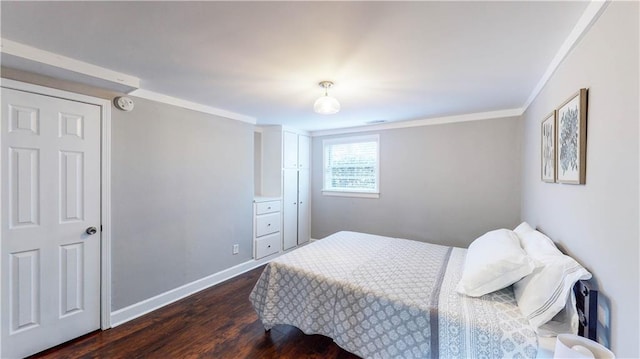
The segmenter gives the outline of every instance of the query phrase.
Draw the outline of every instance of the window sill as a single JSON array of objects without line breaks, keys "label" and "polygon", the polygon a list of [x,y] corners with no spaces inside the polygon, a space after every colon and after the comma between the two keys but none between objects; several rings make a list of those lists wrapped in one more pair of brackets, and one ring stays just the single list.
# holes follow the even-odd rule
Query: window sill
[{"label": "window sill", "polygon": [[322,190],[322,194],[325,196],[350,197],[363,198],[379,198],[379,192],[354,192],[336,191]]}]

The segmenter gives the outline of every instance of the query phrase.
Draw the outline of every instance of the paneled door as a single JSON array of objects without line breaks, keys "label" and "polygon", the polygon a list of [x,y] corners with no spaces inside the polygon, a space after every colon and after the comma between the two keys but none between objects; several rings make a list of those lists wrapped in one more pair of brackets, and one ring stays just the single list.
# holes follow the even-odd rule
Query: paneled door
[{"label": "paneled door", "polygon": [[283,216],[283,224],[282,228],[283,238],[283,249],[287,250],[297,246],[298,224],[298,172],[296,169],[283,169],[283,204],[282,208]]},{"label": "paneled door", "polygon": [[2,358],[24,357],[100,328],[100,143],[101,111],[99,106],[31,93],[2,88],[2,119],[0,143],[1,163],[1,289],[0,301]]},{"label": "paneled door", "polygon": [[310,169],[302,169],[298,171],[298,227],[297,244],[299,245],[308,242],[310,238]]}]

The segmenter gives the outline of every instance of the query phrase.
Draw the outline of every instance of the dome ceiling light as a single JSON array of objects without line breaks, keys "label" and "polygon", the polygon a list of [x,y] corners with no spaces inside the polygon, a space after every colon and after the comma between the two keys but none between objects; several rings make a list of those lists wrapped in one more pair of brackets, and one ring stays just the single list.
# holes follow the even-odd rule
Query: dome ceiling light
[{"label": "dome ceiling light", "polygon": [[314,110],[316,113],[328,115],[337,113],[340,109],[340,104],[334,97],[328,96],[328,88],[332,87],[334,82],[328,81],[322,81],[318,84],[325,89],[325,94],[321,97],[316,100],[314,104]]}]

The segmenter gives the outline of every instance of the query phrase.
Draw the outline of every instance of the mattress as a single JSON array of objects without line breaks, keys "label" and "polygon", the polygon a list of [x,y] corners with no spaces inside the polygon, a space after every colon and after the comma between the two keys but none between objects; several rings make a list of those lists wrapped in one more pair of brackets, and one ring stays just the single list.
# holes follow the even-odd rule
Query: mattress
[{"label": "mattress", "polygon": [[466,249],[450,247],[414,241],[353,232],[340,232],[277,258],[268,264],[250,295],[250,299],[266,330],[278,324],[294,325],[307,334],[320,334],[332,338],[336,344],[348,351],[365,358],[448,358],[511,357],[536,358],[537,340],[535,333],[519,310],[511,287],[477,298],[473,298],[458,294],[455,289],[462,273]]}]

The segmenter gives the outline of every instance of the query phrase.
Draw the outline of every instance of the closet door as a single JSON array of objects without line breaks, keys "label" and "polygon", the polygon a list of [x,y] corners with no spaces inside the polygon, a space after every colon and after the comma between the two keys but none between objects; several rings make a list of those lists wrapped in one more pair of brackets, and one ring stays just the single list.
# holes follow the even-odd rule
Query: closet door
[{"label": "closet door", "polygon": [[302,244],[308,242],[310,238],[310,171],[307,169],[303,169],[298,172],[298,227],[297,244]]},{"label": "closet door", "polygon": [[285,168],[298,169],[298,135],[295,133],[284,131],[283,134],[283,167]]},{"label": "closet door", "polygon": [[298,169],[310,169],[310,137],[302,135],[298,135]]},{"label": "closet door", "polygon": [[100,106],[27,92],[2,88],[0,139],[1,167],[0,245],[2,258],[0,270],[0,335],[2,343],[1,358],[25,357],[100,328],[100,280],[101,237],[100,228],[101,111]]},{"label": "closet door", "polygon": [[294,169],[284,169],[283,174],[283,249],[286,250],[290,249],[296,246],[298,242],[297,236],[298,232],[298,171]]}]

